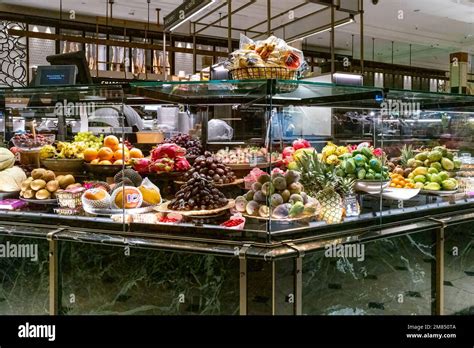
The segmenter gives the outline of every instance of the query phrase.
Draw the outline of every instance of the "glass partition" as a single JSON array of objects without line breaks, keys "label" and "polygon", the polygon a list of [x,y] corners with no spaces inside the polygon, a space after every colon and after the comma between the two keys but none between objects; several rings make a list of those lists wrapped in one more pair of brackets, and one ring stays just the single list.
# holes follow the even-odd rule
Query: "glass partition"
[{"label": "glass partition", "polygon": [[[375,227],[388,223],[424,218],[432,213],[441,214],[470,206],[473,180],[471,157],[473,152],[471,118],[474,97],[458,95],[335,85],[305,81],[264,80],[200,82],[136,82],[126,94],[121,87],[86,86],[1,89],[2,134],[6,147],[17,153],[17,157],[7,152],[6,168],[18,174],[17,192],[6,198],[20,199],[21,208],[0,211],[4,217],[38,221],[45,216],[61,224],[128,231],[169,233],[244,239],[261,238],[267,240],[341,231],[341,226],[348,229]],[[75,210],[57,198],[76,186],[79,191],[70,195],[87,208],[84,212]],[[42,179],[41,171],[53,170],[55,178]],[[13,160],[21,170],[10,168]]]}]

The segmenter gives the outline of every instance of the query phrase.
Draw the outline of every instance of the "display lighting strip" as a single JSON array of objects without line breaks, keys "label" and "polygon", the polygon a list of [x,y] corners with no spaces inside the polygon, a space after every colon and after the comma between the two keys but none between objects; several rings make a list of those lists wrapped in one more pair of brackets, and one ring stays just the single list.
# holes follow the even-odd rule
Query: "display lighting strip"
[{"label": "display lighting strip", "polygon": [[201,13],[208,8],[217,2],[217,0],[211,0],[211,2],[203,7],[199,10],[189,16],[185,18],[181,21],[169,29],[170,31],[171,32],[183,24],[187,21],[191,19],[197,15]]},{"label": "display lighting strip", "polygon": [[[310,33],[304,34],[300,37],[292,38],[287,41],[289,44],[293,43],[299,40],[302,40],[309,37],[326,32],[331,31],[333,26],[329,25],[328,27]],[[351,18],[343,20],[344,21],[340,22],[334,26],[335,29],[355,22],[355,20],[352,16]]]}]

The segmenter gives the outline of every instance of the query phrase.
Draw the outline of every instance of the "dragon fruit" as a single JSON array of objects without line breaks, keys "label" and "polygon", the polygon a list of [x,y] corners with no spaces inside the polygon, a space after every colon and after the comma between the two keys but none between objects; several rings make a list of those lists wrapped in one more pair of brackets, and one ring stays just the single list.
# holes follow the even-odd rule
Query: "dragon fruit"
[{"label": "dragon fruit", "polygon": [[169,158],[165,157],[159,159],[153,163],[151,164],[150,169],[151,171],[156,173],[165,172],[172,172],[174,169],[175,164],[174,160],[173,160]]},{"label": "dragon fruit", "polygon": [[152,163],[150,159],[148,158],[143,158],[139,159],[131,159],[132,165],[133,165],[133,169],[138,172],[143,174],[150,173],[150,167]]},{"label": "dragon fruit", "polygon": [[293,147],[296,151],[297,150],[304,148],[310,148],[311,146],[310,142],[304,139],[298,139],[293,142]]},{"label": "dragon fruit", "polygon": [[191,167],[190,163],[188,161],[185,157],[181,156],[177,157],[175,159],[174,167],[176,171],[186,171],[190,169]]},{"label": "dragon fruit", "polygon": [[163,158],[167,157],[171,159],[175,159],[177,157],[181,157],[186,155],[186,149],[180,147],[175,144],[163,144],[156,147],[156,148],[151,151],[151,158],[152,162],[155,162],[160,159]]}]

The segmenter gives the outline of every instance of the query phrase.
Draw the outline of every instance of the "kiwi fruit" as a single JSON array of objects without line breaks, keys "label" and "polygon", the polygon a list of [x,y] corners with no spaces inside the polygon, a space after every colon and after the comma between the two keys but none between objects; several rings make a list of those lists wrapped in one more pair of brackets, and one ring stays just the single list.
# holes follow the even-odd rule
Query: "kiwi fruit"
[{"label": "kiwi fruit", "polygon": [[46,182],[44,180],[40,179],[33,180],[30,184],[31,189],[35,191],[38,191],[46,187]]},{"label": "kiwi fruit", "polygon": [[42,168],[36,168],[38,169],[34,169],[31,173],[31,176],[34,180],[39,179],[41,179],[46,172],[46,170]]},{"label": "kiwi fruit", "polygon": [[63,189],[64,189],[68,186],[75,183],[75,178],[70,174],[68,174],[58,180],[59,184],[59,186]]},{"label": "kiwi fruit", "polygon": [[33,179],[34,178],[30,177],[29,178],[22,182],[21,185],[21,190],[24,191],[30,188],[30,185],[33,180]]},{"label": "kiwi fruit", "polygon": [[56,192],[58,190],[59,186],[59,182],[56,180],[52,180],[47,183],[46,188],[50,193]]},{"label": "kiwi fruit", "polygon": [[31,199],[35,196],[35,192],[33,191],[34,190],[28,189],[23,193],[23,197],[26,199]]},{"label": "kiwi fruit", "polygon": [[35,197],[37,198],[35,199],[42,200],[49,199],[51,197],[51,193],[47,190],[46,189],[42,189],[37,192],[36,193]]},{"label": "kiwi fruit", "polygon": [[71,184],[66,187],[66,191],[67,190],[75,188],[81,187],[83,186],[79,183],[73,183],[75,184]]},{"label": "kiwi fruit", "polygon": [[41,179],[45,180],[47,182],[54,180],[56,177],[55,173],[53,171],[49,170],[46,170]]}]

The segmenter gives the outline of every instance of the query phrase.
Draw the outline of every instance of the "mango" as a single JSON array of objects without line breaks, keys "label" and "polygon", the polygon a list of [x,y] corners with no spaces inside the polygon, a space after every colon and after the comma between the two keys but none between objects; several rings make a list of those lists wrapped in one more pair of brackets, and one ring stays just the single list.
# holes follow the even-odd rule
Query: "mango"
[{"label": "mango", "polygon": [[432,162],[440,161],[441,160],[443,156],[442,152],[434,150],[428,153],[428,159]]},{"label": "mango", "polygon": [[418,183],[415,183],[415,188],[419,189],[423,189],[424,188],[424,184],[420,182],[416,182]]},{"label": "mango", "polygon": [[433,162],[435,163],[431,163],[430,166],[431,168],[435,168],[439,171],[441,171],[443,169],[441,163],[437,162]]},{"label": "mango", "polygon": [[440,176],[438,175],[440,174],[431,174],[431,178],[430,182],[435,182],[439,184],[443,183],[442,182],[442,180]]},{"label": "mango", "polygon": [[428,169],[428,173],[431,174],[437,174],[439,173],[438,169],[434,168],[435,167],[431,167],[429,168]]},{"label": "mango", "polygon": [[416,167],[418,168],[414,169],[412,173],[414,173],[415,176],[421,175],[425,175],[428,174],[428,169],[425,167]]},{"label": "mango", "polygon": [[414,181],[417,182],[425,183],[427,180],[427,178],[423,175],[418,175],[414,177]]},{"label": "mango", "polygon": [[444,169],[449,171],[454,169],[454,163],[450,160],[447,158],[442,158],[441,160],[441,164]]},{"label": "mango", "polygon": [[420,153],[415,156],[415,160],[424,161],[428,159],[428,152],[423,152],[421,153]]},{"label": "mango", "polygon": [[462,163],[460,159],[456,158],[453,159],[454,167],[456,169],[460,169],[462,165]]},{"label": "mango", "polygon": [[449,173],[445,172],[447,171],[442,171],[440,172],[439,173],[439,177],[440,177],[442,181],[449,179]]},{"label": "mango", "polygon": [[458,184],[456,180],[454,179],[449,179],[442,181],[442,184],[441,184],[444,190],[456,190],[458,186]]},{"label": "mango", "polygon": [[424,189],[428,190],[439,191],[441,188],[440,184],[439,184],[435,182],[432,182],[424,186]]}]

